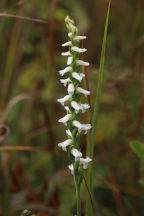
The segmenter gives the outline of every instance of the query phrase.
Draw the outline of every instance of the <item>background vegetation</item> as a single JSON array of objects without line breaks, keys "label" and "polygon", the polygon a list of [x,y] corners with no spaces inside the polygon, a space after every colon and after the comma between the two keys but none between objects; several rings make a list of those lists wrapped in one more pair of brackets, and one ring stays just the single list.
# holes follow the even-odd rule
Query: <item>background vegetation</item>
[{"label": "background vegetation", "polygon": [[[63,86],[59,82],[58,70],[64,67],[65,59],[59,54],[64,50],[60,45],[67,40],[66,29],[64,23],[64,19],[68,14],[75,19],[82,34],[89,36],[83,45],[89,50],[84,57],[91,65],[87,70],[90,88],[92,93],[91,102],[93,107],[97,84],[102,41],[108,1],[104,0],[41,0],[0,0],[0,106],[0,118],[1,122],[0,129],[0,201],[0,216],[11,216],[20,215],[23,209],[28,209],[40,216],[51,216],[75,215],[75,203],[73,179],[67,167],[69,163],[65,154],[57,147],[57,143],[63,141],[65,136],[63,127],[56,122],[64,113],[63,109],[56,100],[65,94]],[[111,7],[107,44],[103,86],[97,132],[95,138],[94,171],[94,199],[96,216],[143,216],[144,208],[143,164],[132,151],[129,144],[133,140],[138,140],[143,143],[144,137],[143,127],[144,107],[144,35],[144,0],[112,0]],[[85,212],[85,187],[83,183],[83,212]],[[86,150],[86,138],[82,139],[83,150]]]}]

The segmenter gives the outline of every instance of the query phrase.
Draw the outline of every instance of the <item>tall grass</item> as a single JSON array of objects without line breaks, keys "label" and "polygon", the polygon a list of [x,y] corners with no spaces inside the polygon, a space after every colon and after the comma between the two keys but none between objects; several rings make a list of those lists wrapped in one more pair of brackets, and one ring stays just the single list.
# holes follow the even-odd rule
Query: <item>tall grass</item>
[{"label": "tall grass", "polygon": [[[106,18],[104,33],[103,41],[102,46],[100,62],[99,74],[98,83],[96,94],[95,104],[94,107],[92,119],[92,127],[91,138],[91,142],[88,142],[87,149],[87,153],[92,159],[94,154],[95,136],[97,125],[99,111],[100,99],[102,89],[103,77],[104,71],[105,55],[107,36],[108,26],[109,20],[109,16],[110,10],[111,0],[110,0],[108,6]],[[90,192],[92,195],[93,198],[93,166],[90,164],[89,168],[87,172],[87,181]],[[89,216],[93,215],[93,211],[91,201],[89,195],[89,193],[87,193],[86,204],[86,215]]]}]

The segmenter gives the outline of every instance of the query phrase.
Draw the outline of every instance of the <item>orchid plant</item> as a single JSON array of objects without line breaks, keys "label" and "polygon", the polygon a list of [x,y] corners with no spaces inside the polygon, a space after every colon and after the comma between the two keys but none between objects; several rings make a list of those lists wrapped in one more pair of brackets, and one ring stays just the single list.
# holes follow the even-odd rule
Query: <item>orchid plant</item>
[{"label": "orchid plant", "polygon": [[88,130],[92,129],[90,124],[80,123],[80,113],[84,113],[90,108],[89,104],[81,103],[81,95],[87,96],[90,95],[90,91],[88,91],[80,87],[82,80],[85,76],[81,71],[81,66],[89,66],[89,63],[83,61],[79,59],[80,53],[83,53],[87,51],[85,48],[80,48],[80,41],[86,39],[86,36],[80,36],[78,33],[78,28],[75,26],[74,21],[67,16],[65,19],[66,26],[68,30],[69,41],[61,45],[64,47],[68,47],[70,49],[66,52],[63,52],[62,55],[67,57],[67,67],[64,69],[59,71],[60,76],[68,75],[68,77],[64,79],[60,79],[60,81],[67,89],[67,95],[57,101],[63,106],[66,111],[66,115],[62,118],[58,120],[58,121],[66,126],[66,131],[67,139],[57,145],[62,148],[62,150],[67,152],[70,159],[71,163],[68,167],[73,175],[76,189],[77,207],[77,216],[81,215],[80,188],[83,178],[83,171],[88,168],[88,163],[93,160],[89,157],[84,158],[81,151],[80,140],[80,136],[82,133],[86,134]]}]

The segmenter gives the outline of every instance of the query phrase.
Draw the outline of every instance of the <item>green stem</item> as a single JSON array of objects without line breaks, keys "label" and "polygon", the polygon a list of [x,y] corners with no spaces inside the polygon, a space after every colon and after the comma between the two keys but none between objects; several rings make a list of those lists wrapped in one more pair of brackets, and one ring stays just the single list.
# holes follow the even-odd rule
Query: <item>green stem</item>
[{"label": "green stem", "polygon": [[80,191],[80,184],[78,182],[78,175],[76,174],[74,174],[74,178],[76,191],[76,196],[77,210],[77,216],[81,216],[81,204]]},{"label": "green stem", "polygon": [[81,206],[80,193],[80,184],[79,186],[76,182],[76,193],[77,207],[77,216],[81,216]]}]

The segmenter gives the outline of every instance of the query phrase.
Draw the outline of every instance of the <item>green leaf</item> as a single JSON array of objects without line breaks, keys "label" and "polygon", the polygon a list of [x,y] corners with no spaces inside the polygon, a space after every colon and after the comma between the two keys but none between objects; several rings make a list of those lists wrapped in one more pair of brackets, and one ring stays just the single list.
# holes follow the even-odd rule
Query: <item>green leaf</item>
[{"label": "green leaf", "polygon": [[[110,10],[111,0],[109,0],[109,1],[106,18],[104,33],[103,41],[102,46],[100,62],[99,73],[97,91],[95,92],[97,92],[95,101],[94,110],[92,118],[92,127],[91,140],[91,144],[89,147],[87,152],[92,159],[93,157],[95,141],[95,136],[97,125],[99,109],[100,100],[102,88],[103,81],[104,67],[105,59],[105,55],[107,36],[108,26],[109,20],[109,16]],[[93,170],[92,165],[90,165],[88,170],[87,173],[87,178],[88,186],[90,190],[90,193],[93,194],[93,186],[92,182]],[[93,214],[93,212],[89,196],[87,193],[86,211],[86,215],[88,216],[92,216]]]},{"label": "green leaf", "polygon": [[139,158],[140,156],[140,159],[144,161],[144,144],[139,142],[140,141],[138,141],[134,140],[136,141],[132,141],[131,140],[130,145],[133,150],[137,155]]}]

